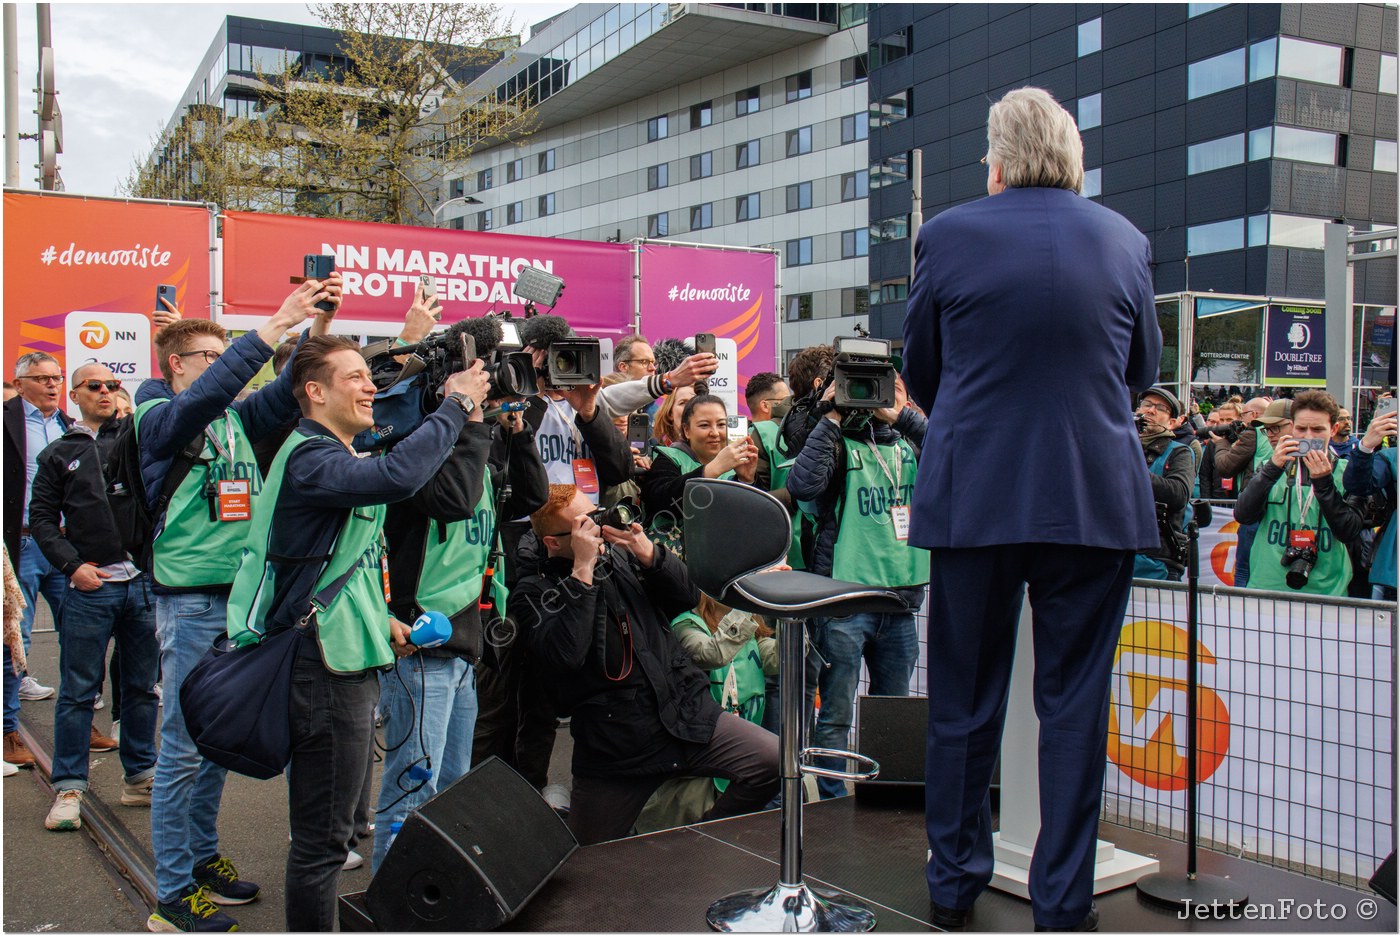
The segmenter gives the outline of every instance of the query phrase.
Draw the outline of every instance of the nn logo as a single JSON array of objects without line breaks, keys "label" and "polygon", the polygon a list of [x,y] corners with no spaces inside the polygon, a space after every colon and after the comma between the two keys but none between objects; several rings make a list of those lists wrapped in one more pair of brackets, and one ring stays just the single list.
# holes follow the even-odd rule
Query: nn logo
[{"label": "nn logo", "polygon": [[[1159,620],[1134,621],[1122,629],[1112,672],[1108,746],[1109,759],[1135,782],[1158,790],[1179,791],[1187,788],[1187,634],[1181,629]],[[1229,747],[1230,731],[1229,714],[1219,694],[1198,682],[1197,717],[1198,756],[1196,782],[1207,780],[1223,762]],[[1203,644],[1198,644],[1198,656],[1204,675],[1217,660]]]},{"label": "nn logo", "polygon": [[111,335],[110,329],[102,322],[96,320],[84,322],[79,331],[79,341],[86,347],[94,350],[103,348],[109,342]]}]

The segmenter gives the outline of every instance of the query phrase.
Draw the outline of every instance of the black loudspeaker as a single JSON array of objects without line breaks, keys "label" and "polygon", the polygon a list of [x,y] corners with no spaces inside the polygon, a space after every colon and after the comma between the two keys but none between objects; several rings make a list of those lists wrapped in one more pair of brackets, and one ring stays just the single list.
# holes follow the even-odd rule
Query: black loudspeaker
[{"label": "black loudspeaker", "polygon": [[578,847],[572,833],[533,787],[500,759],[492,756],[408,816],[365,894],[365,904],[376,927],[382,931],[482,931],[496,928],[513,918]]},{"label": "black loudspeaker", "polygon": [[[906,800],[923,803],[928,720],[928,698],[920,696],[884,696],[862,695],[857,698],[856,751],[874,759],[880,766],[879,774],[875,779],[853,784],[857,797],[863,801]],[[994,794],[999,790],[999,761],[991,781]]]}]

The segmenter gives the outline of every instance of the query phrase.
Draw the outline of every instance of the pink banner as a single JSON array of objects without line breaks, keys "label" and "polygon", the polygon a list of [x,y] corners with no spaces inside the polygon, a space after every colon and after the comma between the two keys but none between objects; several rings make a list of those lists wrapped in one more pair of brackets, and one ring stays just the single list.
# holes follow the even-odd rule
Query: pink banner
[{"label": "pink banner", "polygon": [[556,307],[538,309],[564,316],[579,334],[617,337],[633,331],[631,245],[236,212],[227,212],[224,223],[224,291],[227,315],[270,316],[292,288],[288,278],[302,273],[304,254],[333,254],[345,280],[345,300],[337,320],[396,324],[402,321],[420,274],[433,275],[444,310],[444,324],[495,310],[523,314],[523,303],[511,291],[520,268],[532,265],[565,279],[566,286]]},{"label": "pink banner", "polygon": [[773,253],[650,244],[642,244],[641,249],[641,332],[653,341],[669,337],[690,340],[696,333],[711,333],[734,340],[737,346],[739,395],[742,413],[749,414],[743,403],[743,389],[750,374],[776,370],[777,338],[776,303],[777,256]]}]

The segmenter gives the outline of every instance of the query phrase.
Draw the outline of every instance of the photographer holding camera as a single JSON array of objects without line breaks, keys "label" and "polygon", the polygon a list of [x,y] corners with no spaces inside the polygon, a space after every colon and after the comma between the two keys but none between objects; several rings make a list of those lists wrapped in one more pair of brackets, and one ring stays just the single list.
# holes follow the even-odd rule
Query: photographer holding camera
[{"label": "photographer holding camera", "polygon": [[1223,475],[1217,463],[1217,452],[1223,447],[1228,450],[1230,444],[1237,440],[1246,427],[1242,421],[1239,403],[1227,402],[1211,409],[1205,426],[1197,431],[1197,436],[1202,446],[1201,462],[1198,474],[1200,495],[1209,499],[1235,499],[1238,492],[1234,475]]},{"label": "photographer holding camera", "polygon": [[1181,417],[1181,404],[1170,391],[1161,387],[1154,387],[1141,394],[1136,419],[1139,437],[1148,466],[1154,502],[1156,506],[1161,544],[1157,550],[1137,553],[1133,577],[1179,581],[1186,566],[1183,560],[1185,543],[1184,522],[1195,476],[1192,450],[1174,438],[1172,427]]},{"label": "photographer holding camera", "polygon": [[[843,352],[838,344],[832,376],[816,410],[823,415],[809,433],[787,477],[787,489],[803,511],[816,516],[816,534],[808,572],[895,590],[905,599],[905,612],[816,618],[813,629],[816,652],[825,663],[818,680],[822,701],[813,738],[813,746],[847,750],[862,660],[870,672],[870,694],[906,696],[918,655],[918,634],[914,616],[923,602],[929,575],[928,552],[908,546],[910,505],[919,453],[928,424],[910,405],[896,364],[891,364],[894,405],[880,410],[837,407]],[[843,781],[818,778],[822,799],[847,794]],[[841,764],[827,759],[823,764],[836,769]]]},{"label": "photographer holding camera", "polygon": [[1287,589],[1313,594],[1345,596],[1353,571],[1346,547],[1364,529],[1361,513],[1345,501],[1342,478],[1345,462],[1337,462],[1327,449],[1340,410],[1333,396],[1321,390],[1308,390],[1293,398],[1289,416],[1267,414],[1259,419],[1273,447],[1270,458],[1260,466],[1236,503],[1235,518],[1241,523],[1254,522],[1260,525],[1250,553],[1250,585],[1256,588],[1280,591]]},{"label": "photographer holding camera", "polygon": [[[1394,407],[1382,412],[1379,407],[1352,457],[1347,461],[1343,482],[1348,492],[1367,500],[1368,523],[1374,520],[1380,528],[1371,544],[1369,582],[1371,599],[1395,601],[1397,584],[1396,507],[1397,451],[1393,444],[1397,429],[1397,412]],[[1389,437],[1391,445],[1382,448]]]},{"label": "photographer holding camera", "polygon": [[563,713],[572,715],[573,785],[569,825],[581,845],[627,836],[650,795],[671,776],[713,776],[731,781],[705,819],[718,819],[760,810],[778,790],[778,737],[735,715],[723,713],[711,695],[709,679],[690,659],[670,627],[670,620],[698,605],[699,597],[681,560],[655,545],[637,522],[625,528],[597,524],[592,502],[572,485],[551,485],[549,500],[530,520],[546,554],[525,575],[512,593],[512,609]]}]

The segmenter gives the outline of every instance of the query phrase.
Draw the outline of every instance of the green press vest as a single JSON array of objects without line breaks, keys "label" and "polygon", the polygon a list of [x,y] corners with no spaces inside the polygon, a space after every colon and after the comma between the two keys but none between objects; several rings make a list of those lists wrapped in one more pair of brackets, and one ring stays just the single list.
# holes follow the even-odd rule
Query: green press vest
[{"label": "green press vest", "polygon": [[[845,486],[837,506],[839,529],[835,545],[832,575],[835,579],[886,587],[907,587],[925,584],[929,581],[929,553],[896,538],[891,508],[895,503],[907,505],[911,502],[917,466],[912,447],[901,438],[893,445],[876,445],[887,466],[882,470],[870,445],[843,437],[846,465]],[[898,452],[899,461],[897,474],[893,469],[893,452]],[[898,487],[892,488],[886,470],[894,475]]]},{"label": "green press vest", "polygon": [[[322,607],[314,603],[316,633],[325,667],[334,673],[352,673],[393,664],[388,611],[384,595],[381,561],[383,555],[382,532],[386,507],[380,504],[350,508],[332,551],[315,584],[313,595],[354,568],[346,585]],[[267,558],[273,524],[288,457],[310,437],[294,430],[268,469],[267,495],[274,508],[255,514],[228,602],[228,636],[241,644],[262,635],[275,588],[274,571]]]},{"label": "green press vest", "polygon": [[[172,589],[187,590],[224,588],[232,582],[238,566],[238,557],[251,526],[258,519],[263,481],[250,443],[237,412],[229,409],[204,432],[204,446],[200,462],[195,464],[170,498],[161,528],[152,544],[154,582]],[[248,480],[253,521],[220,522],[211,514],[213,500],[206,493],[206,488],[226,480]],[[134,413],[139,438],[140,419],[153,408],[170,400],[158,399],[145,402]],[[219,442],[218,447],[210,440],[211,433]],[[220,453],[220,446],[230,457]]]},{"label": "green press vest", "polygon": [[[430,517],[426,532],[422,565],[419,573],[416,601],[424,610],[437,610],[450,618],[480,598],[484,574],[496,528],[494,490],[489,474],[485,478],[483,494],[470,518],[444,524]],[[504,558],[502,558],[492,578],[492,594],[499,613],[504,613],[506,597]]]},{"label": "green press vest", "polygon": [[[772,420],[753,423],[752,429],[757,433],[764,450],[764,455],[769,464],[770,476],[770,491],[782,490],[795,459],[780,450],[780,422]],[[800,511],[792,517],[792,541],[788,551],[787,564],[796,571],[805,569],[801,545],[803,525],[807,521],[806,514]]]},{"label": "green press vest", "polygon": [[[1287,570],[1280,562],[1289,542],[1289,530],[1317,529],[1318,556],[1305,587],[1296,593],[1345,596],[1353,571],[1346,546],[1337,540],[1329,528],[1318,528],[1322,521],[1320,505],[1314,500],[1309,506],[1306,516],[1300,517],[1296,500],[1296,489],[1286,474],[1270,488],[1267,504],[1251,551],[1249,588],[1294,592],[1286,583]],[[1335,465],[1332,477],[1339,494],[1344,494],[1342,478],[1346,461],[1342,459]]]},{"label": "green press vest", "polygon": [[[756,639],[751,638],[738,652],[731,663],[708,671],[712,697],[725,711],[735,713],[754,723],[762,723],[765,704],[765,677]],[[693,612],[684,612],[671,621],[673,630],[690,627],[708,635],[711,631],[703,619]],[[732,672],[735,684],[734,696],[725,701],[725,688]]]}]

